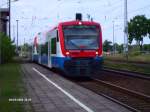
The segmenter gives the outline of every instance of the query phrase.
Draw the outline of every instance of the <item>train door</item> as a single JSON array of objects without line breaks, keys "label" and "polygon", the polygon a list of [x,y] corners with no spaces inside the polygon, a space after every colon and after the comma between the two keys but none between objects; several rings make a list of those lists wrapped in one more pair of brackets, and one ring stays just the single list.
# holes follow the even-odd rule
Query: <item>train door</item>
[{"label": "train door", "polygon": [[38,61],[41,65],[41,45],[40,43],[38,47],[39,51],[39,59]]},{"label": "train door", "polygon": [[51,67],[55,67],[57,63],[56,62],[56,30],[55,30],[51,32],[49,36],[48,43],[48,65],[51,69]]},{"label": "train door", "polygon": [[40,58],[39,62],[44,65],[48,65],[48,43],[49,42],[45,41],[44,42],[40,44],[39,48],[39,52]]},{"label": "train door", "polygon": [[51,61],[52,67],[56,67],[57,65],[56,52],[56,37],[52,37],[54,38],[51,38],[50,49],[51,47],[51,55],[50,58],[51,56]]}]

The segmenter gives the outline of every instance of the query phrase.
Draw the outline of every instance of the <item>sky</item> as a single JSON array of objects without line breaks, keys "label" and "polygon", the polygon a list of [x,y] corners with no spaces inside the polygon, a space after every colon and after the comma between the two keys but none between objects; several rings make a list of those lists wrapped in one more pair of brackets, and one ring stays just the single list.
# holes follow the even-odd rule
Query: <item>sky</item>
[{"label": "sky", "polygon": [[[14,2],[13,1],[15,0],[12,0],[11,5],[11,37],[12,39],[16,37],[16,27],[17,25],[16,20],[19,20],[19,26],[18,30],[19,34],[19,44],[23,44],[25,42],[31,43],[38,32],[45,32],[49,30],[58,24],[59,22],[75,20],[75,13],[82,13],[83,17],[83,20],[88,20],[87,15],[88,14],[90,14],[94,21],[100,23],[102,28],[103,40],[103,41],[106,40],[113,41],[113,20],[114,22],[114,32],[115,42],[119,43],[120,44],[124,43],[124,35],[123,31],[124,27],[124,0],[21,0]],[[144,15],[148,18],[150,18],[150,0],[128,0],[128,21],[137,15]],[[7,7],[7,0],[0,0],[0,7]],[[150,40],[147,36],[144,40],[145,45],[146,44],[150,44]]]}]

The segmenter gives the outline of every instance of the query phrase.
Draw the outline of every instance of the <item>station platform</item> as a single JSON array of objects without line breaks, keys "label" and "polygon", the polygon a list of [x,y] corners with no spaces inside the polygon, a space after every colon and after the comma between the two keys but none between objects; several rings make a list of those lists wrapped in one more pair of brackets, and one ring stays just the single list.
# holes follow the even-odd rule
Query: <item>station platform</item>
[{"label": "station platform", "polygon": [[35,64],[29,63],[31,64],[22,64],[23,78],[27,91],[28,97],[31,98],[31,102],[32,108],[35,112],[129,112],[131,111],[122,106],[109,100],[102,96],[98,95],[95,93],[76,84],[66,79],[61,76],[57,75],[49,70],[36,64]]}]

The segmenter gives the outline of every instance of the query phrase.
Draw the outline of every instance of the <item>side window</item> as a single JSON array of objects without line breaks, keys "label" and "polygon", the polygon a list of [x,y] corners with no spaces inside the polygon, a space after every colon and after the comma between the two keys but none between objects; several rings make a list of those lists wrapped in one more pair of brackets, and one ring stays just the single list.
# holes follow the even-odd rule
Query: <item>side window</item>
[{"label": "side window", "polygon": [[52,38],[51,41],[51,52],[52,54],[56,54],[56,38]]},{"label": "side window", "polygon": [[48,55],[48,42],[45,42],[45,44],[41,44],[41,55]]}]

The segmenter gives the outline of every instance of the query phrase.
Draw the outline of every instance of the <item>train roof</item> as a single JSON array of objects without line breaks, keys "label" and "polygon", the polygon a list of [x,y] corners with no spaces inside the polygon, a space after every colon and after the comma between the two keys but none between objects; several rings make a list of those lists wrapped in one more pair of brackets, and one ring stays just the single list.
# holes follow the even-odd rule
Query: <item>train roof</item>
[{"label": "train roof", "polygon": [[87,25],[100,25],[100,23],[92,21],[82,21],[76,20],[72,21],[69,21],[57,23],[59,24],[46,32],[50,32],[56,29],[60,26],[65,25],[79,25],[79,23]]},{"label": "train roof", "polygon": [[83,22],[83,24],[92,25],[92,24],[95,25],[101,25],[99,23],[92,21],[83,21],[75,20],[73,21],[61,22],[57,25],[59,26],[60,25],[74,25],[72,24],[77,25],[80,23],[82,24]]},{"label": "train roof", "polygon": [[[100,23],[92,21],[85,21],[73,20],[75,21],[70,21],[62,22],[58,23],[58,25],[47,31],[45,32],[47,33],[52,31],[56,29],[60,26],[65,25],[77,25],[81,24],[88,25],[96,25],[100,26]],[[39,34],[40,34],[42,33],[38,33],[34,38],[37,38]]]}]

